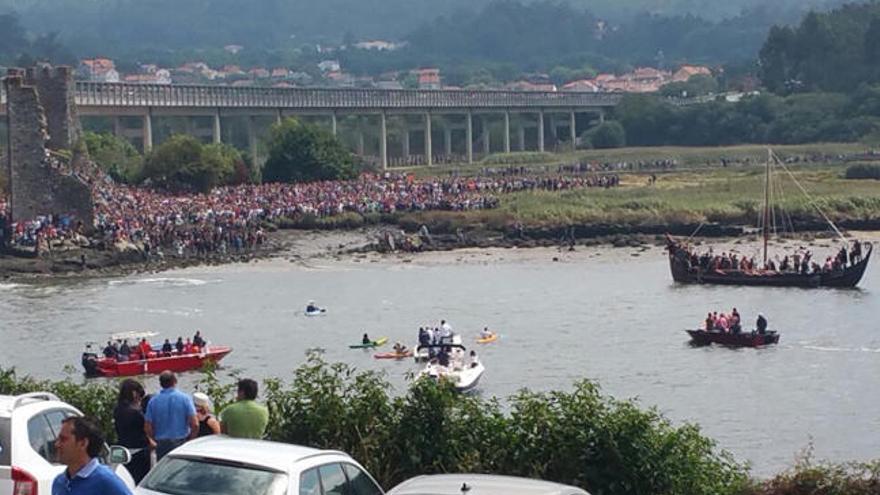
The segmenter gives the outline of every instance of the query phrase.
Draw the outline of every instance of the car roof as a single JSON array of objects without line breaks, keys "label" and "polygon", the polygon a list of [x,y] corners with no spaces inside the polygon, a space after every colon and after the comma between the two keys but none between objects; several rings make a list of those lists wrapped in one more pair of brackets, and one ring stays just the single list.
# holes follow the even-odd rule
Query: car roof
[{"label": "car roof", "polygon": [[0,395],[0,416],[7,417],[11,416],[15,410],[27,406],[37,406],[38,410],[43,408],[38,405],[46,405],[54,407],[61,407],[75,409],[73,406],[62,401],[55,395],[47,392],[33,392],[17,395]]},{"label": "car roof", "polygon": [[[476,474],[441,474],[437,475],[424,475],[409,479],[391,489],[387,495],[576,495],[588,495],[586,491],[576,487],[542,480],[500,475]],[[463,492],[462,488],[465,483],[470,488]]]},{"label": "car roof", "polygon": [[321,450],[313,448],[290,444],[259,440],[232,438],[225,435],[208,435],[186,443],[168,455],[175,457],[193,457],[245,463],[251,465],[265,467],[279,471],[287,472],[293,464],[306,458],[324,455],[349,456],[343,452],[330,450]]}]

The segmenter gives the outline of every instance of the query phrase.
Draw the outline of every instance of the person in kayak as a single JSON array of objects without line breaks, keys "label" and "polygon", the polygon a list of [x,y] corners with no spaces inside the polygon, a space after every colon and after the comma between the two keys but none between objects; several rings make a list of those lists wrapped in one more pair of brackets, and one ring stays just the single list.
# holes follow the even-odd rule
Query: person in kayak
[{"label": "person in kayak", "polygon": [[314,301],[309,301],[309,302],[306,307],[306,312],[309,313],[319,312],[321,310],[315,305]]},{"label": "person in kayak", "polygon": [[407,351],[407,347],[398,341],[394,344],[393,348],[394,352],[399,355],[401,354],[405,354]]},{"label": "person in kayak", "polygon": [[757,332],[762,335],[766,333],[768,322],[766,318],[761,314],[759,312],[756,324]]},{"label": "person in kayak", "polygon": [[362,339],[362,344],[365,345],[369,345],[373,343],[372,341],[369,337],[367,333],[364,333]]},{"label": "person in kayak", "polygon": [[486,339],[490,338],[495,334],[490,330],[487,328],[489,327],[484,327],[484,328],[480,333],[480,338],[482,339]]}]

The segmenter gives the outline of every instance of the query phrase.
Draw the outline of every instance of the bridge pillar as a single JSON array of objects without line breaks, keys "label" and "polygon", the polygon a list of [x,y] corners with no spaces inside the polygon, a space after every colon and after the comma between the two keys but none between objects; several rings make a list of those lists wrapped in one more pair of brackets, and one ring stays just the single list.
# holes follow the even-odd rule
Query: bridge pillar
[{"label": "bridge pillar", "polygon": [[572,151],[576,150],[577,139],[576,124],[576,115],[574,110],[572,110],[569,115],[570,123],[569,121],[570,139],[571,143]]},{"label": "bridge pillar", "polygon": [[365,138],[364,134],[362,130],[357,130],[357,146],[356,151],[359,156],[363,156],[365,151]]},{"label": "bridge pillar", "polygon": [[402,120],[403,121],[402,128],[402,134],[401,139],[402,143],[402,155],[405,161],[409,158],[410,154],[410,130],[405,115]]},{"label": "bridge pillar", "polygon": [[511,153],[510,138],[510,112],[505,110],[504,117],[504,153]]},{"label": "bridge pillar", "polygon": [[523,125],[519,124],[517,128],[518,151],[522,152],[525,151],[525,129]]},{"label": "bridge pillar", "polygon": [[599,123],[601,124],[605,122],[605,113],[604,109],[600,109],[599,112]]},{"label": "bridge pillar", "polygon": [[446,156],[448,157],[452,155],[452,130],[447,123],[444,127],[444,151]]},{"label": "bridge pillar", "polygon": [[148,108],[145,115],[143,117],[143,124],[142,128],[143,134],[143,150],[145,153],[151,151],[153,147],[153,137],[151,117],[151,110]]},{"label": "bridge pillar", "polygon": [[387,130],[386,115],[384,109],[380,115],[380,140],[379,144],[380,148],[380,157],[382,168],[383,170],[387,169],[388,165],[387,144]]},{"label": "bridge pillar", "polygon": [[255,168],[258,166],[259,162],[257,157],[258,151],[256,132],[255,126],[256,128],[255,118],[252,116],[246,116],[246,124],[248,136],[248,146],[251,157],[252,166]]},{"label": "bridge pillar", "polygon": [[544,137],[544,113],[541,109],[538,114],[538,152],[545,152]]},{"label": "bridge pillar", "polygon": [[278,124],[280,124],[283,120],[283,114],[282,109],[278,108],[276,114],[275,119],[275,123]]},{"label": "bridge pillar", "polygon": [[428,166],[432,166],[432,136],[431,113],[426,111],[425,116],[425,129],[424,133],[425,137],[425,152],[426,162]]},{"label": "bridge pillar", "polygon": [[117,116],[113,118],[113,132],[115,137],[120,138],[124,138],[124,132],[121,117]]},{"label": "bridge pillar", "polygon": [[331,127],[332,133],[334,137],[337,136],[337,116],[335,110],[331,115]]},{"label": "bridge pillar", "polygon": [[218,144],[222,142],[221,133],[221,127],[220,112],[219,107],[215,112],[213,116],[212,137],[212,143]]},{"label": "bridge pillar", "polygon": [[558,142],[558,131],[556,115],[552,113],[549,116],[551,137],[554,145]]},{"label": "bridge pillar", "polygon": [[489,121],[489,117],[484,115],[481,119],[481,137],[483,148],[483,152],[484,156],[489,156],[491,148],[490,144]]},{"label": "bridge pillar", "polygon": [[466,121],[466,149],[467,163],[469,164],[473,163],[473,124],[472,113],[468,110]]}]

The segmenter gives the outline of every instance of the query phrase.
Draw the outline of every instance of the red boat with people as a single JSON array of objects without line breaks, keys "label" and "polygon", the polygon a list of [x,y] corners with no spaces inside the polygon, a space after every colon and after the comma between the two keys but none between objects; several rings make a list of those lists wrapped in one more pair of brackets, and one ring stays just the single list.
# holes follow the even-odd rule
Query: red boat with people
[{"label": "red boat with people", "polygon": [[[169,345],[167,339],[164,345],[151,345],[145,340],[158,334],[154,332],[129,332],[112,335],[102,355],[97,354],[92,346],[96,343],[88,343],[82,357],[82,364],[88,377],[109,377],[134,376],[148,374],[156,374],[166,371],[180,372],[200,369],[210,363],[217,363],[232,351],[232,347],[211,345],[202,341],[200,346],[194,345],[188,341],[188,345],[179,349]],[[118,349],[114,352],[109,350],[111,343],[115,344],[124,343],[127,350],[129,338],[135,341],[140,340],[141,344],[133,346],[127,355],[120,353]]]},{"label": "red boat with people", "polygon": [[691,336],[691,343],[696,346],[715,344],[723,345],[733,347],[756,347],[778,343],[780,335],[774,331],[768,331],[764,333],[755,332],[735,333],[716,331],[699,330],[685,330]]}]

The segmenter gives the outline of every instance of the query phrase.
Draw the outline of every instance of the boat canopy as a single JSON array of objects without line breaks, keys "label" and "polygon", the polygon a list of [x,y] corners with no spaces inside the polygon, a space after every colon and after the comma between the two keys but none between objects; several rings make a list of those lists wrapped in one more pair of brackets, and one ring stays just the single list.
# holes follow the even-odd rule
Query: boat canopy
[{"label": "boat canopy", "polygon": [[147,331],[129,331],[127,332],[122,332],[111,334],[110,339],[113,340],[140,340],[140,339],[153,337],[159,335],[159,332]]}]

